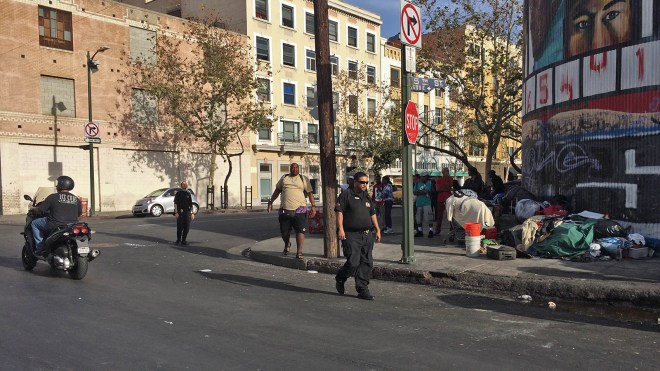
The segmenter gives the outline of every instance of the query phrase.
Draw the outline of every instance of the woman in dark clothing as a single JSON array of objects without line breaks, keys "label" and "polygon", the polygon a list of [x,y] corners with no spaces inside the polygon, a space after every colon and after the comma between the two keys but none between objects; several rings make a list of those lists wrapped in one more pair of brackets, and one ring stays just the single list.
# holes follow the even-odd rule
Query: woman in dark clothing
[{"label": "woman in dark clothing", "polygon": [[471,189],[479,195],[483,194],[484,187],[484,183],[482,178],[478,170],[474,167],[468,167],[468,173],[470,178],[465,181],[462,188],[465,189]]}]

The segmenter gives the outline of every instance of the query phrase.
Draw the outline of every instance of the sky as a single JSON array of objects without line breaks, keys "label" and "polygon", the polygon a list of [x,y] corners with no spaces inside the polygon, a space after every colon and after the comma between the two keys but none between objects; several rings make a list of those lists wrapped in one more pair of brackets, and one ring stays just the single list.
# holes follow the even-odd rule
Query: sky
[{"label": "sky", "polygon": [[381,36],[387,38],[388,38],[399,33],[400,25],[399,16],[401,5],[400,0],[342,0],[345,2],[351,4],[380,15],[383,24],[381,26]]}]

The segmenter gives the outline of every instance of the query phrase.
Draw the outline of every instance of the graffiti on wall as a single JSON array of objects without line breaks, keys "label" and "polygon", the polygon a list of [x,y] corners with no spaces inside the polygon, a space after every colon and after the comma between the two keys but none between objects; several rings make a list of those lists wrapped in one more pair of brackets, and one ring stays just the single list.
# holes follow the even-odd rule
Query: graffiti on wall
[{"label": "graffiti on wall", "polygon": [[660,238],[660,193],[656,190],[660,181],[660,67],[660,0],[527,0],[525,4],[526,45],[523,92],[523,181],[526,188],[542,196],[564,195],[571,197],[574,208],[607,213],[616,219],[642,226],[656,238]]}]

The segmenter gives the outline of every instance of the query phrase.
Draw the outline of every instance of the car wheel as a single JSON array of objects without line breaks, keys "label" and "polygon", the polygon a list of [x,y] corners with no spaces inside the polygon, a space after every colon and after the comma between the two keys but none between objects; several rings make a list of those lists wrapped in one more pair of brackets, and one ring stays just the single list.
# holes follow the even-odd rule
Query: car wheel
[{"label": "car wheel", "polygon": [[151,215],[155,217],[158,217],[162,215],[164,210],[163,211],[163,207],[159,205],[154,205],[151,209]]},{"label": "car wheel", "polygon": [[197,214],[199,210],[199,206],[197,204],[193,204],[192,209],[193,214]]}]

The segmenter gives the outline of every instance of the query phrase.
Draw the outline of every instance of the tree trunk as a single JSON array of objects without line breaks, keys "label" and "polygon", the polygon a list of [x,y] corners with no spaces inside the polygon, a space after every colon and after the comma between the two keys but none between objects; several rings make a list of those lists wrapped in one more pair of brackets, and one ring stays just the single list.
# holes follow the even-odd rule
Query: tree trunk
[{"label": "tree trunk", "polygon": [[223,201],[221,207],[225,209],[228,209],[228,182],[232,173],[233,167],[232,161],[231,160],[231,156],[227,156],[226,158],[228,165],[228,170],[224,180],[224,191],[222,195],[223,199]]},{"label": "tree trunk", "polygon": [[320,151],[322,186],[322,195],[324,202],[323,214],[324,226],[324,257],[329,258],[335,258],[339,256],[339,248],[337,234],[336,214],[334,208],[336,201],[337,184],[336,167],[336,159],[334,137],[334,123],[332,119],[332,77],[330,59],[328,24],[328,0],[318,0],[314,2],[315,26],[315,40],[317,71],[317,90],[320,132]]}]

